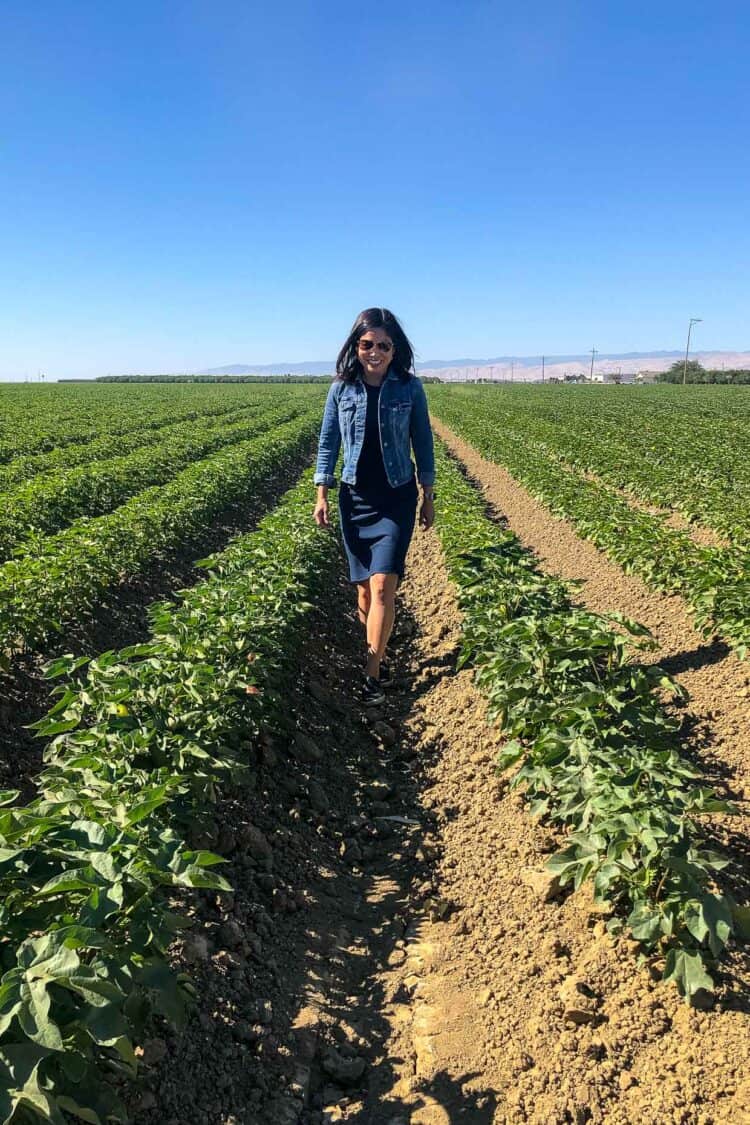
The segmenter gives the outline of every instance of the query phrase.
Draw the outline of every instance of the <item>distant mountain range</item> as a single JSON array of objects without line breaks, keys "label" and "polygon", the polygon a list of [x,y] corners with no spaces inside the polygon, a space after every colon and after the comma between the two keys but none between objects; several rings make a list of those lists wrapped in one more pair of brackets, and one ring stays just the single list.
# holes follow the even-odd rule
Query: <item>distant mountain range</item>
[{"label": "distant mountain range", "polygon": [[[431,360],[415,364],[420,375],[434,375],[444,380],[455,381],[480,377],[499,381],[515,379],[519,381],[532,381],[542,378],[542,355],[532,356],[500,356],[487,359],[462,358],[450,360]],[[594,372],[614,374],[620,371],[625,374],[641,371],[663,371],[685,355],[683,351],[661,351],[596,354]],[[198,373],[209,375],[260,375],[301,374],[327,376],[334,374],[335,361],[307,361],[302,363],[244,364],[233,364],[207,369]],[[544,356],[544,377],[563,377],[567,374],[588,373],[591,367],[591,353]],[[738,352],[691,352],[691,359],[696,359],[706,368],[735,368],[750,369],[750,351]]]}]

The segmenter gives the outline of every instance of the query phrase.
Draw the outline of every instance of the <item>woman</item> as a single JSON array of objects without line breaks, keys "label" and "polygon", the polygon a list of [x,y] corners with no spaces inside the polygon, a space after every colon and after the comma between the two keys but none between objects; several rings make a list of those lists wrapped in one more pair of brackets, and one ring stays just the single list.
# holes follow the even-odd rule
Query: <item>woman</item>
[{"label": "woman", "polygon": [[328,489],[335,486],[334,470],[343,438],[343,464],[339,502],[342,532],[349,565],[350,581],[358,586],[358,616],[366,631],[367,653],[362,692],[363,702],[373,704],[384,700],[382,685],[391,678],[383,659],[395,618],[395,592],[404,572],[405,558],[413,531],[418,494],[410,452],[413,445],[419,482],[423,490],[419,524],[427,531],[434,523],[434,468],[433,441],[424,389],[415,374],[413,349],[396,317],[388,309],[370,308],[360,313],[337,359],[335,379],[329,391],[324,412],[314,481],[319,490],[313,516],[320,527],[329,527]]}]

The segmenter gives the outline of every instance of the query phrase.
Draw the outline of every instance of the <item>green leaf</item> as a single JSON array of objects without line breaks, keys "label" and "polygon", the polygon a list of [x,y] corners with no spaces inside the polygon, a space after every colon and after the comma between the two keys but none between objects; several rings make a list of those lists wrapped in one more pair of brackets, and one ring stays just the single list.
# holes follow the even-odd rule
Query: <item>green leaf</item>
[{"label": "green leaf", "polygon": [[166,790],[165,786],[146,800],[134,805],[127,814],[125,819],[125,823],[131,826],[141,821],[147,817],[156,809],[164,805],[167,801]]},{"label": "green leaf", "polygon": [[701,913],[705,924],[711,951],[715,957],[719,956],[732,934],[733,924],[731,909],[728,900],[724,897],[710,894],[704,897],[701,904]]},{"label": "green leaf", "polygon": [[124,1107],[112,1088],[108,1083],[101,1081],[101,1076],[94,1066],[85,1060],[83,1073],[74,1090],[69,1087],[58,1095],[58,1104],[67,1114],[72,1114],[93,1125],[109,1125],[113,1122],[127,1123],[128,1117]]},{"label": "green leaf", "polygon": [[183,857],[188,863],[202,867],[213,866],[219,864],[227,864],[226,858],[207,850],[198,850],[196,851],[187,851],[183,852]]},{"label": "green leaf", "polygon": [[661,931],[661,915],[660,911],[645,904],[641,904],[634,909],[628,917],[627,923],[635,940],[651,946],[658,938]]},{"label": "green leaf", "polygon": [[680,991],[689,1002],[700,989],[709,993],[713,993],[714,983],[712,979],[705,971],[703,958],[699,953],[691,954],[681,949],[671,949],[667,955],[663,979],[675,981]]},{"label": "green leaf", "polygon": [[86,890],[98,884],[87,868],[78,868],[63,872],[51,879],[37,891],[37,895],[41,897],[63,893],[73,890]]},{"label": "green leaf", "polygon": [[122,878],[122,873],[115,864],[111,854],[104,852],[97,852],[93,851],[89,853],[89,859],[91,867],[104,879],[111,884],[118,882]]},{"label": "green leaf", "polygon": [[139,977],[139,982],[151,991],[155,1009],[177,1027],[184,1023],[185,1014],[189,998],[183,989],[177,975],[162,961],[155,959],[145,963]]},{"label": "green leaf", "polygon": [[4,1034],[23,1005],[21,991],[23,979],[20,969],[13,969],[3,977],[2,983],[0,983],[0,1037]]},{"label": "green leaf", "polygon": [[178,885],[187,886],[198,888],[225,891],[231,891],[232,887],[230,883],[216,872],[209,871],[196,865],[189,865],[185,870],[173,876],[173,882]]},{"label": "green leaf", "polygon": [[53,1097],[41,1088],[36,1067],[21,1089],[16,1091],[16,1110],[22,1112],[16,1116],[16,1120],[23,1120],[22,1114],[24,1109],[31,1109],[38,1116],[54,1125],[66,1125],[65,1120]]},{"label": "green leaf", "polygon": [[24,854],[25,848],[19,848],[17,849],[0,847],[0,865],[2,865],[11,863],[19,857]]},{"label": "green leaf", "polygon": [[75,949],[102,949],[108,947],[109,941],[105,936],[92,927],[80,925],[64,926],[56,931],[56,933],[61,942],[68,948]]},{"label": "green leaf", "polygon": [[111,1007],[113,1003],[118,1004],[124,1000],[124,995],[114,982],[97,976],[92,968],[83,965],[78,972],[67,977],[59,979],[57,983],[68,988],[81,996],[95,1009]]},{"label": "green leaf", "polygon": [[128,1035],[128,1026],[118,1005],[114,1004],[106,1004],[87,1013],[85,1020],[86,1027],[94,1041],[102,1045],[113,1047],[130,1068],[136,1070],[136,1059]]},{"label": "green leaf", "polygon": [[21,989],[22,1005],[18,1014],[19,1023],[23,1031],[36,1043],[56,1051],[63,1051],[63,1040],[58,1026],[50,1017],[51,1000],[47,990],[47,981],[39,979],[24,982]]},{"label": "green leaf", "polygon": [[27,940],[20,949],[18,958],[19,962],[26,970],[26,979],[44,979],[53,980],[76,971],[80,964],[80,960],[74,949],[67,947],[60,931],[56,931],[38,939]]},{"label": "green leaf", "polygon": [[523,757],[525,750],[522,744],[517,740],[511,740],[505,744],[497,756],[496,763],[498,770],[505,770],[516,763]]},{"label": "green leaf", "polygon": [[55,721],[48,721],[42,720],[33,724],[29,724],[31,729],[35,729],[41,736],[50,737],[71,731],[78,727],[80,722],[79,718]]}]

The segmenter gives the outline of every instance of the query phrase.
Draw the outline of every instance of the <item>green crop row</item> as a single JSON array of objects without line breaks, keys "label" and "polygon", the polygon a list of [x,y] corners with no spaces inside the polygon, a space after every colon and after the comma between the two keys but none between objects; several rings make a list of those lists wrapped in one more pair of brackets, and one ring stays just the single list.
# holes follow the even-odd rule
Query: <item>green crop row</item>
[{"label": "green crop row", "polygon": [[739,656],[744,658],[750,648],[750,556],[746,548],[739,546],[724,548],[698,546],[687,532],[668,527],[662,518],[635,508],[605,485],[568,470],[541,444],[528,435],[495,424],[491,411],[478,414],[468,408],[467,401],[445,395],[439,399],[437,408],[441,417],[485,456],[502,464],[555,514],[571,522],[577,531],[609,555],[625,572],[637,574],[652,588],[682,595],[692,609],[697,627],[707,636],[718,632],[730,642]]},{"label": "green crop row", "polygon": [[208,580],[181,595],[181,602],[157,604],[151,611],[152,636],[148,642],[92,659],[65,657],[51,663],[48,675],[65,678],[56,691],[58,701],[37,729],[51,740],[38,798],[26,807],[14,807],[15,793],[1,794],[0,820],[0,1123],[41,1119],[62,1125],[68,1113],[96,1123],[127,1118],[106,1076],[132,1077],[137,1066],[134,1050],[152,1013],[179,1021],[190,993],[189,983],[170,971],[164,950],[187,921],[167,908],[164,887],[231,889],[213,869],[220,857],[188,846],[183,835],[224,785],[240,783],[250,766],[258,733],[281,716],[290,661],[302,648],[311,600],[324,587],[339,559],[336,538],[318,531],[311,518],[311,472],[254,531],[234,541],[225,552],[201,564],[211,571]]},{"label": "green crop row", "polygon": [[[682,446],[673,447],[668,458],[652,436],[650,446],[637,436],[602,435],[581,419],[577,427],[542,438],[549,454],[574,470],[595,474],[603,481],[646,504],[677,511],[689,522],[713,529],[732,543],[747,544],[750,521],[750,481],[738,479],[737,465],[750,455],[735,447],[731,449],[732,463],[727,463],[727,448],[715,445],[709,451],[703,447],[701,464],[685,459],[676,460],[675,455],[682,452]],[[533,433],[526,435],[536,440],[541,437],[541,427],[534,427]],[[694,447],[691,451],[694,457],[698,451]]]},{"label": "green crop row", "polygon": [[94,384],[79,383],[70,385],[30,386],[11,384],[0,386],[0,463],[43,457],[67,447],[72,458],[86,455],[86,450],[77,448],[123,436],[129,441],[137,435],[175,422],[228,413],[268,402],[278,405],[307,399],[309,405],[322,400],[325,389],[316,386],[279,388],[275,386],[241,386]]},{"label": "green crop row", "polygon": [[[223,404],[219,403],[163,415],[159,423],[146,427],[139,427],[124,433],[104,434],[83,443],[62,446],[46,452],[21,455],[0,466],[0,494],[43,474],[51,474],[129,454],[146,447],[156,445],[188,431],[191,425],[207,423],[211,420],[230,423],[272,409],[288,405],[304,405],[306,398],[293,392],[277,393],[259,396],[251,395],[244,404],[235,402]],[[0,393],[0,419],[2,416],[2,397]]]},{"label": "green crop row", "polygon": [[109,389],[103,394],[98,386],[80,384],[73,387],[32,387],[13,385],[0,388],[0,462],[8,462],[17,457],[49,452],[62,447],[86,444],[102,436],[117,436],[159,427],[173,421],[195,418],[217,409],[221,412],[246,405],[248,397],[210,395],[206,393],[171,395],[163,393],[140,395],[124,394],[122,388]]},{"label": "green crop row", "polygon": [[744,388],[702,388],[698,390],[667,387],[647,388],[572,388],[531,386],[514,388],[439,388],[437,396],[459,397],[506,432],[513,430],[517,440],[543,442],[551,455],[578,470],[591,473],[651,505],[678,510],[683,516],[713,529],[732,542],[747,543],[750,520],[750,429],[747,418],[750,396]]},{"label": "green crop row", "polygon": [[725,947],[735,927],[734,902],[716,888],[715,877],[728,861],[706,845],[700,823],[702,813],[736,811],[700,784],[698,772],[679,753],[679,725],[660,701],[665,692],[684,700],[684,690],[656,666],[632,661],[638,650],[654,644],[646,628],[617,614],[600,616],[573,604],[570,584],[541,573],[516,536],[492,523],[484,514],[482,498],[440,448],[438,455],[443,502],[437,527],[464,617],[461,663],[475,667],[477,684],[488,697],[490,721],[496,721],[509,739],[497,763],[502,770],[521,762],[512,784],[523,787],[532,813],[567,829],[566,846],[548,862],[564,886],[592,879],[595,899],[616,911],[610,929],[625,925],[648,952],[665,956],[664,978],[673,979],[688,999],[714,986],[707,970]]},{"label": "green crop row", "polygon": [[224,419],[187,424],[156,445],[92,464],[48,474],[4,495],[0,515],[0,560],[9,557],[14,551],[18,554],[39,550],[39,536],[48,535],[68,525],[76,518],[84,515],[94,517],[110,511],[148,487],[168,482],[182,469],[220,449],[242,442],[291,420],[305,408],[299,406],[281,406],[230,422]]},{"label": "green crop row", "polygon": [[37,649],[74,622],[95,617],[103,597],[120,583],[135,578],[159,561],[190,547],[219,514],[268,490],[309,450],[319,425],[319,411],[311,411],[260,437],[240,443],[187,467],[164,486],[146,489],[113,512],[95,519],[80,519],[60,533],[40,540],[38,551],[0,565],[0,650]]}]

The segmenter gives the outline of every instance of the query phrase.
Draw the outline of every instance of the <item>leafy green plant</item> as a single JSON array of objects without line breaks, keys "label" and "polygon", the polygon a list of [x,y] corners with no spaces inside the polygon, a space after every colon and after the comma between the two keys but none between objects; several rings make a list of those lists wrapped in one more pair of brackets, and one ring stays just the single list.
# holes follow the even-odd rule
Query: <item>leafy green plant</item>
[{"label": "leafy green plant", "polygon": [[109,514],[94,519],[82,518],[56,535],[41,538],[27,554],[0,565],[0,646],[7,652],[23,649],[41,649],[70,623],[97,615],[102,598],[125,580],[132,580],[157,562],[191,546],[218,515],[255,494],[264,494],[268,487],[309,451],[319,424],[319,411],[309,411],[261,436],[233,445],[185,468],[164,485],[146,489]]},{"label": "leafy green plant", "polygon": [[[706,458],[705,441],[694,425],[679,449],[687,464],[677,470],[674,458],[667,461],[667,476],[673,471],[683,479],[690,477],[689,498],[683,510],[724,512],[732,517],[729,524],[717,518],[713,523],[737,541],[727,547],[698,545],[687,531],[670,527],[665,514],[641,510],[605,481],[586,476],[593,466],[600,475],[622,486],[632,478],[633,453],[628,461],[622,439],[613,431],[616,425],[627,430],[627,441],[639,448],[632,418],[628,426],[622,403],[608,420],[609,401],[598,400],[599,414],[592,408],[573,423],[570,411],[584,389],[522,388],[510,395],[495,388],[462,388],[462,392],[432,387],[429,395],[443,419],[486,456],[501,463],[556,515],[570,521],[579,533],[608,554],[627,573],[638,574],[650,587],[683,596],[693,611],[696,625],[706,637],[720,632],[743,658],[750,647],[750,547],[746,539],[747,520],[741,519],[741,487],[729,488],[725,472],[722,503],[715,498],[699,507],[696,498],[703,493],[704,469],[686,449],[690,439]],[[649,458],[643,462],[643,476],[648,476],[674,438],[660,431],[650,435]],[[639,404],[630,397],[625,405],[648,433],[650,415],[639,415]],[[729,449],[737,478],[746,472],[738,447]],[[726,442],[718,443],[713,432],[709,441],[726,452]],[[619,470],[623,463],[628,466],[626,481]],[[750,479],[745,486],[750,503]]]},{"label": "leafy green plant", "polygon": [[125,1119],[125,1112],[106,1076],[135,1074],[135,1047],[153,1013],[174,1022],[182,1019],[191,994],[189,983],[169,969],[166,946],[187,921],[170,910],[164,893],[169,887],[230,889],[216,869],[221,857],[186,844],[185,831],[225,783],[240,783],[252,766],[256,735],[283,716],[285,686],[291,663],[304,641],[304,618],[340,560],[336,539],[317,530],[311,518],[311,472],[307,474],[253,533],[236,539],[225,551],[203,563],[210,577],[172,603],[159,603],[151,609],[152,635],[147,642],[93,658],[61,657],[47,671],[58,683],[54,707],[36,729],[50,740],[37,798],[28,806],[16,807],[17,793],[2,794],[0,828],[0,1123],[27,1117],[62,1123],[67,1112],[94,1123]]},{"label": "leafy green plant", "polygon": [[253,411],[252,415],[187,423],[173,430],[161,442],[125,455],[45,475],[5,493],[0,518],[0,559],[15,552],[20,555],[29,539],[37,547],[38,536],[53,533],[81,515],[94,516],[110,511],[147,487],[168,482],[182,469],[218,450],[267,432],[292,419],[302,411],[300,407],[284,406],[270,411]]},{"label": "leafy green plant", "polygon": [[708,970],[733,934],[733,901],[716,886],[716,877],[728,861],[705,844],[701,827],[702,814],[737,811],[700,784],[699,772],[679,754],[679,723],[663,706],[665,694],[684,701],[686,692],[657,666],[632,661],[639,651],[654,646],[648,629],[619,614],[596,615],[572,603],[570,585],[542,573],[515,535],[492,524],[483,513],[482,499],[440,448],[438,456],[444,501],[437,526],[464,617],[461,663],[474,666],[477,683],[489,700],[489,716],[509,737],[497,765],[503,770],[518,765],[512,784],[522,787],[532,813],[566,829],[566,845],[548,864],[563,886],[592,881],[596,901],[609,903],[617,913],[610,927],[626,926],[646,950],[666,956],[665,978],[674,980],[688,999],[714,986]]}]

